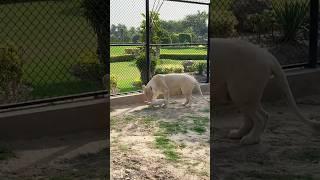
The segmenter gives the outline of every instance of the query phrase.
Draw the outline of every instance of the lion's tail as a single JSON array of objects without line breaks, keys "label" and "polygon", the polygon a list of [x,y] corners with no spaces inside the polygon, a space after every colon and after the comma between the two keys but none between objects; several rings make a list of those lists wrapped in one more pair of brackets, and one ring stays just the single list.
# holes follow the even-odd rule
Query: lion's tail
[{"label": "lion's tail", "polygon": [[[195,82],[195,86],[197,90],[200,94],[201,95],[201,99],[202,99],[209,103],[210,101],[206,99],[203,95],[200,85],[198,82]],[[199,99],[200,99],[200,98],[193,96],[191,96]]]},{"label": "lion's tail", "polygon": [[292,109],[295,114],[302,120],[306,123],[318,129],[319,127],[320,129],[320,122],[318,122],[312,121],[308,119],[302,114],[297,106],[297,105],[291,91],[288,81],[284,72],[282,71],[281,66],[274,56],[273,58],[272,71],[272,72],[274,75],[277,82],[285,94],[289,105]]}]

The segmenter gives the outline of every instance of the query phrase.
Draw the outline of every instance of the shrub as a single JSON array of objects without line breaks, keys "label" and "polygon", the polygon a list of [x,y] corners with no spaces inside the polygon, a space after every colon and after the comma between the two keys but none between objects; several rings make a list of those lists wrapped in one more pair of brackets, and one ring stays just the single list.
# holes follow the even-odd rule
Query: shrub
[{"label": "shrub", "polygon": [[173,33],[171,36],[172,43],[179,43],[179,34]]},{"label": "shrub", "polygon": [[134,43],[138,43],[141,37],[139,36],[141,35],[134,35],[132,38],[132,42]]},{"label": "shrub", "polygon": [[181,63],[183,67],[184,72],[191,72],[195,71],[195,69],[193,65],[194,65],[194,62],[191,60],[187,60],[189,61],[184,61]]},{"label": "shrub", "polygon": [[135,88],[140,88],[138,89],[142,88],[142,83],[141,79],[135,79],[132,84]]},{"label": "shrub", "polygon": [[197,71],[199,75],[202,75],[206,68],[206,65],[208,65],[204,62],[199,62],[195,64],[194,63],[194,67]]},{"label": "shrub", "polygon": [[179,33],[178,38],[179,38],[179,42],[182,43],[192,43],[192,34],[190,33]]},{"label": "shrub", "polygon": [[267,10],[266,10],[261,13],[258,14],[258,13],[250,15],[248,15],[248,23],[250,27],[253,31],[254,32],[262,33],[266,33],[271,31],[273,27],[274,22],[275,24],[275,19],[274,19],[271,11]]},{"label": "shrub", "polygon": [[282,34],[282,40],[285,41],[292,41],[296,40],[297,37],[299,33],[300,33],[307,28],[305,28],[306,25],[307,13],[309,9],[309,5],[308,1],[300,0],[276,0],[278,1],[273,0],[272,3],[272,7],[276,23],[278,24],[281,30]]},{"label": "shrub", "polygon": [[269,1],[270,0],[237,0],[233,2],[231,8],[233,13],[237,19],[238,23],[236,27],[237,31],[240,32],[254,32],[250,23],[248,23],[248,18],[250,15],[257,14],[261,14],[262,12],[271,8]]},{"label": "shrub", "polygon": [[183,54],[167,53],[163,54],[165,53],[161,54],[160,55],[160,59],[167,59],[184,60],[202,60],[206,59],[206,55],[204,54]]},{"label": "shrub", "polygon": [[86,53],[85,53],[80,56],[80,60],[72,66],[71,71],[72,74],[82,80],[87,81],[91,81],[102,82],[103,78],[103,77],[106,73],[106,70],[105,65],[100,62],[96,53],[92,52],[88,52]]},{"label": "shrub", "polygon": [[[136,65],[138,69],[140,72],[140,77],[143,84],[147,84],[148,83],[148,79],[147,79],[146,75],[148,71],[147,63],[146,58],[146,57],[145,53],[141,53],[136,59]],[[153,56],[151,56],[150,74],[151,77],[154,74],[157,63],[157,61],[155,57]]]},{"label": "shrub", "polygon": [[126,54],[124,55],[114,56],[110,57],[110,62],[122,62],[133,61],[135,57],[135,55]]},{"label": "shrub", "polygon": [[137,55],[138,52],[139,54],[139,49],[137,48],[127,48],[124,50],[125,54],[132,55]]},{"label": "shrub", "polygon": [[166,66],[157,67],[155,71],[155,74],[161,74],[176,73],[183,73],[183,67],[175,65],[164,65]]},{"label": "shrub", "polygon": [[172,42],[172,40],[170,36],[166,36],[161,38],[161,43],[166,44],[171,44]]},{"label": "shrub", "polygon": [[18,53],[18,49],[14,44],[10,43],[5,43],[4,46],[0,46],[0,93],[5,93],[6,97],[10,95],[10,92],[14,97],[22,81],[23,71],[23,63],[21,58]]},{"label": "shrub", "polygon": [[235,35],[236,34],[236,30],[235,28],[238,23],[237,19],[236,18],[231,11],[219,10],[220,11],[215,11],[211,13],[210,33],[212,36],[213,37],[230,37]]}]

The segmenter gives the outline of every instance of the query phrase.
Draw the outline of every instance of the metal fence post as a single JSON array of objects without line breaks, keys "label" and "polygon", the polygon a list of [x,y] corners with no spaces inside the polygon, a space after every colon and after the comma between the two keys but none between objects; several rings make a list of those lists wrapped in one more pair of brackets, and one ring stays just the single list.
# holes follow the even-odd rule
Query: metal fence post
[{"label": "metal fence post", "polygon": [[146,78],[148,82],[150,79],[150,69],[151,65],[150,60],[150,22],[149,5],[149,0],[146,0],[146,61],[148,70],[147,73],[147,78]]},{"label": "metal fence post", "polygon": [[208,28],[207,35],[208,33],[207,38],[207,76],[206,83],[209,83],[210,81],[210,61],[209,57],[210,45],[210,31],[211,33],[210,24],[210,16],[212,12],[210,11],[211,3],[209,3],[208,8],[209,6],[208,15]]},{"label": "metal fence post", "polygon": [[317,47],[318,39],[318,28],[319,10],[319,1],[317,0],[310,0],[310,28],[309,37],[310,35],[309,42],[309,61],[307,66],[310,68],[316,68],[317,64],[317,57],[318,45]]}]

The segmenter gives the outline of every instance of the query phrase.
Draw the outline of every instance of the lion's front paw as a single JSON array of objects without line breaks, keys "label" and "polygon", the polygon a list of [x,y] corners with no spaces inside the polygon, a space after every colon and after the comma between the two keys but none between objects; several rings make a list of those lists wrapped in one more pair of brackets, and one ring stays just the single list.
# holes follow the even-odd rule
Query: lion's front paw
[{"label": "lion's front paw", "polygon": [[240,141],[241,144],[243,145],[247,145],[258,144],[260,141],[260,137],[254,137],[247,135],[243,137],[242,138]]},{"label": "lion's front paw", "polygon": [[238,129],[234,129],[230,131],[228,137],[232,139],[240,139],[242,136],[239,130]]}]

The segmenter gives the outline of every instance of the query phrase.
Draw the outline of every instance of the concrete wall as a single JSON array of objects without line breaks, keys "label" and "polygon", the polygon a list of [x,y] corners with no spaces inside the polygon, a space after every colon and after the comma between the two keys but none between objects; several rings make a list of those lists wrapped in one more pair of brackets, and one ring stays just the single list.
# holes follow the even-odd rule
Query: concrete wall
[{"label": "concrete wall", "polygon": [[[292,92],[295,98],[299,98],[312,95],[319,94],[320,94],[320,69],[298,69],[294,70],[289,70],[285,71]],[[266,101],[273,101],[278,100],[281,98],[285,98],[284,94],[283,93],[277,84],[274,80],[271,80],[268,84],[265,90],[263,100]]]},{"label": "concrete wall", "polygon": [[[85,101],[35,108],[17,111],[0,113],[0,139],[22,139],[46,136],[52,136],[85,131],[97,131],[106,134],[107,125],[109,118],[109,112],[108,107],[109,103],[109,99],[99,99],[95,100]],[[294,70],[286,71],[287,76],[293,93],[296,98],[315,94],[320,94],[320,69],[304,69],[302,70]],[[115,97],[110,98],[111,107],[139,103],[143,103],[144,99],[141,93]],[[278,100],[283,97],[283,94],[272,79],[271,81],[267,86],[263,99],[268,101],[273,100]],[[201,88],[204,94],[208,94],[210,90],[208,84],[202,84]]]},{"label": "concrete wall", "polygon": [[27,109],[10,112],[0,113],[0,139],[26,139],[47,136],[52,136],[85,131],[97,131],[105,134],[106,132],[107,124],[109,113],[107,106],[109,99],[100,99],[98,100],[94,100],[79,102],[63,104],[37,108]]},{"label": "concrete wall", "polygon": [[[127,95],[111,97],[110,100],[111,107],[116,106],[120,106],[132,104],[143,104],[145,100],[144,97],[144,95],[140,93],[136,93],[136,94]],[[209,84],[200,84],[201,89],[203,94],[209,94],[210,88]],[[197,93],[195,89],[194,88],[195,93]]]}]

